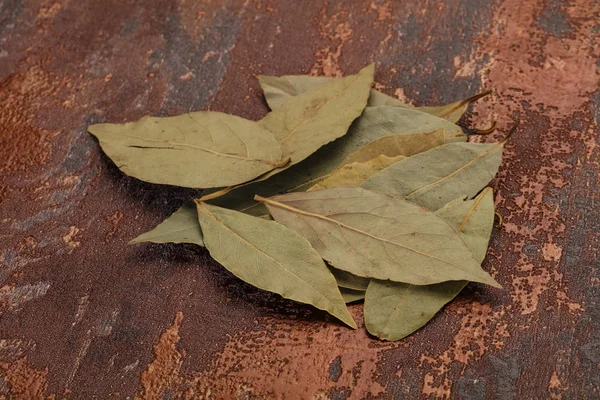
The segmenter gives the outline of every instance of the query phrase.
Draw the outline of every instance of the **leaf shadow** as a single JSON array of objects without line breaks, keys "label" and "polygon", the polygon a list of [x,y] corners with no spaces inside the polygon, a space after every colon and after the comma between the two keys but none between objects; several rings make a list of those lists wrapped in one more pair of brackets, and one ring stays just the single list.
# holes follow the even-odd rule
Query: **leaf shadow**
[{"label": "leaf shadow", "polygon": [[171,279],[173,275],[183,274],[190,269],[195,269],[198,273],[198,279],[190,289],[200,291],[205,291],[207,286],[215,293],[226,302],[236,307],[241,307],[249,313],[281,321],[313,323],[338,323],[340,327],[344,325],[326,312],[316,309],[309,305],[284,298],[279,295],[255,287],[243,281],[227,270],[211,257],[207,249],[191,244],[166,244],[144,243],[136,245],[140,249],[129,254],[131,264],[145,265],[152,269],[152,275],[156,277],[158,282],[163,282]]}]

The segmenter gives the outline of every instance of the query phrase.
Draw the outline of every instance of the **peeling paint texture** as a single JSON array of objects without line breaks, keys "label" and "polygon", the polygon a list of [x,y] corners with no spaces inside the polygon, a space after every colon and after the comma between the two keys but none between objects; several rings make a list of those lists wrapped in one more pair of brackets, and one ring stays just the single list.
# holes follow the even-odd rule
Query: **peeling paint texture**
[{"label": "peeling paint texture", "polygon": [[[150,0],[143,2],[131,0],[0,0],[0,364],[0,399],[435,399],[577,399],[600,398],[600,274],[598,256],[600,233],[600,148],[598,144],[600,112],[600,3],[587,0],[450,0],[444,1],[328,0]],[[250,287],[224,270],[202,249],[189,245],[127,245],[127,241],[157,224],[197,191],[146,184],[123,175],[103,154],[86,127],[89,123],[133,121],[147,114],[163,116],[208,109],[259,119],[268,111],[255,77],[259,74],[312,74],[340,76],[354,72],[375,61],[377,88],[415,105],[447,103],[493,88],[496,93],[474,104],[460,123],[485,128],[493,118],[499,122],[498,140],[518,116],[522,126],[507,145],[499,176],[492,182],[503,224],[495,229],[484,266],[505,288],[500,291],[472,283],[428,325],[403,341],[391,343],[374,340],[362,329],[351,331],[320,312]],[[362,307],[354,304],[349,309],[361,326]]]}]

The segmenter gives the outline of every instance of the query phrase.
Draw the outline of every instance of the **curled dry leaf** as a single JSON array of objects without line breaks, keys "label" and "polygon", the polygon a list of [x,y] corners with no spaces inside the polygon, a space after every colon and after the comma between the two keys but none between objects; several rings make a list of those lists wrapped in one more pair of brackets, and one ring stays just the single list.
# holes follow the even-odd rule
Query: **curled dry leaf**
[{"label": "curled dry leaf", "polygon": [[458,122],[467,110],[470,104],[492,93],[492,91],[486,91],[463,100],[458,101],[453,103],[441,106],[423,106],[418,108],[419,110],[448,120],[455,123]]},{"label": "curled dry leaf", "polygon": [[302,161],[314,153],[320,148],[330,142],[345,135],[353,121],[361,114],[366,105],[371,85],[373,81],[374,65],[372,64],[354,75],[324,83],[288,100],[278,109],[268,114],[258,123],[275,135],[281,146],[283,157],[290,158],[291,162],[280,168],[272,170],[252,181],[239,185],[226,188],[203,196],[200,200],[211,200],[222,196],[258,181],[263,181],[285,170]]},{"label": "curled dry leaf", "polygon": [[365,132],[373,131],[380,132],[380,136],[403,133],[425,133],[441,129],[445,130],[445,138],[448,139],[459,137],[466,137],[459,126],[442,118],[411,108],[388,107],[382,106],[380,107],[367,107],[356,123],[355,130],[359,135]]},{"label": "curled dry leaf", "polygon": [[287,101],[291,98],[307,91],[316,86],[318,86],[335,80],[335,78],[325,77],[317,77],[305,75],[289,75],[280,77],[260,75],[258,79],[268,105],[270,109],[274,111],[278,109]]},{"label": "curled dry leaf", "polygon": [[103,151],[126,174],[147,182],[195,188],[211,188],[234,185],[246,182],[288,163],[289,159],[282,159],[282,151],[279,142],[272,133],[255,122],[231,115],[215,112],[195,112],[172,117],[161,118],[155,117],[145,117],[135,122],[120,124],[96,124],[88,127],[89,132],[98,138]]},{"label": "curled dry leaf", "polygon": [[[283,156],[291,158],[291,162],[286,168],[303,160],[312,154],[324,145],[346,134],[351,124],[364,110],[368,98],[370,87],[373,81],[374,65],[372,64],[357,74],[316,86],[284,103],[279,109],[268,114],[258,123],[272,132],[281,145]],[[279,170],[266,174],[270,176],[280,172]]]},{"label": "curled dry leaf", "polygon": [[[420,151],[425,151],[441,144],[440,135],[444,132],[446,138],[446,127],[455,125],[437,117],[413,110],[402,118],[396,118],[396,123],[384,128],[376,128],[376,123],[360,124],[365,113],[377,121],[379,113],[387,114],[383,107],[371,110],[366,109],[362,116],[353,124],[346,135],[323,147],[304,161],[272,177],[267,182],[256,182],[239,188],[211,201],[211,203],[224,207],[238,210],[253,215],[261,215],[267,212],[263,204],[253,201],[254,194],[259,193],[265,197],[288,192],[305,191],[317,183],[328,177],[330,173],[341,165],[357,160],[371,159],[367,156],[374,153],[389,145],[391,152],[385,154],[411,156]],[[392,144],[395,140],[391,138],[385,139],[365,149],[364,146],[385,137],[409,135],[406,140],[398,138],[397,145]],[[405,118],[414,118],[426,122],[423,128],[407,123]],[[394,135],[390,135],[390,131],[394,131]]]},{"label": "curled dry leaf", "polygon": [[378,172],[388,167],[405,158],[404,156],[389,157],[385,155],[380,155],[371,160],[363,162],[357,162],[345,165],[335,170],[325,179],[308,189],[308,191],[318,190],[337,187],[353,187],[360,186],[364,181]]},{"label": "curled dry leaf", "polygon": [[330,270],[336,279],[337,285],[341,288],[351,289],[364,292],[367,288],[371,279],[354,275],[346,271],[341,270],[330,266]]},{"label": "curled dry leaf", "polygon": [[204,237],[205,245],[213,258],[240,279],[258,288],[279,294],[285,298],[312,305],[331,314],[352,328],[356,328],[356,324],[349,313],[336,284],[335,279],[321,258],[310,245],[308,241],[295,232],[276,222],[248,215],[197,201],[198,218]]},{"label": "curled dry leaf", "polygon": [[365,298],[365,291],[358,290],[348,289],[341,287],[340,290],[342,296],[346,304],[351,303],[362,300]]},{"label": "curled dry leaf", "polygon": [[[259,81],[269,107],[273,110],[278,108],[291,97],[296,96],[310,89],[315,86],[334,80],[334,78],[326,77],[318,77],[303,75],[285,75],[280,77],[274,76],[259,76]],[[447,105],[437,106],[430,106],[414,107],[416,109],[438,117],[447,119],[452,122],[457,122],[464,114],[471,103],[491,93],[491,90]],[[367,107],[389,106],[393,107],[414,108],[396,98],[372,89],[370,95]]]},{"label": "curled dry leaf", "polygon": [[369,98],[368,107],[378,107],[382,106],[391,107],[396,107],[407,108],[418,109],[396,98],[375,90],[372,90],[371,95]]},{"label": "curled dry leaf", "polygon": [[[326,77],[319,77],[304,75],[269,76],[261,75],[259,78],[259,82],[264,94],[266,100],[271,110],[276,110],[292,97],[296,96],[305,92],[318,85],[336,80],[336,78]],[[375,105],[380,106],[394,106],[411,108],[411,106],[399,100],[372,89],[371,89],[367,106],[370,107]]]},{"label": "curled dry leaf", "polygon": [[204,246],[203,238],[198,219],[196,207],[193,203],[189,203],[182,206],[164,221],[153,229],[133,239],[129,244],[135,244],[144,242],[163,243],[192,243],[200,246]]},{"label": "curled dry leaf", "polygon": [[407,133],[383,136],[368,143],[358,150],[354,152],[344,159],[340,166],[343,166],[352,163],[360,163],[368,161],[382,155],[390,157],[401,156],[409,157],[414,155],[444,144],[444,129],[438,129],[431,132],[417,133]]},{"label": "curled dry leaf", "polygon": [[453,143],[440,146],[401,161],[385,169],[374,175],[362,184],[363,188],[379,191],[406,199],[434,211],[440,208],[450,201],[465,194],[471,197],[477,194],[496,175],[501,161],[504,142],[487,144],[469,143]]},{"label": "curled dry leaf", "polygon": [[[372,334],[382,339],[389,340],[398,340],[407,336],[423,326],[447,303],[453,299],[466,285],[467,281],[450,281],[432,285],[419,286],[395,282],[377,280],[373,279],[369,285],[366,294],[364,314],[367,330]],[[494,206],[492,188],[486,188],[474,200],[456,199],[437,211],[436,215],[446,220],[468,246],[477,262],[481,263],[485,257],[490,236],[492,231],[494,219]]]},{"label": "curled dry leaf", "polygon": [[451,280],[467,280],[485,283],[499,288],[498,283],[486,272],[482,270],[470,251],[454,230],[442,219],[424,208],[399,198],[359,188],[335,188],[310,192],[286,194],[267,199],[257,196],[257,200],[264,202],[273,218],[304,236],[318,253],[333,266],[358,276],[422,285],[426,285]]}]

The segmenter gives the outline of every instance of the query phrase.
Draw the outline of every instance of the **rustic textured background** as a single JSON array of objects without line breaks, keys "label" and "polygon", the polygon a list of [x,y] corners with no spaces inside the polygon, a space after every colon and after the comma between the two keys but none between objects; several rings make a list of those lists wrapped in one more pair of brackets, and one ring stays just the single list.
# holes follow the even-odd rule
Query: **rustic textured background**
[{"label": "rustic textured background", "polygon": [[[597,183],[600,154],[597,141],[600,112],[599,65],[600,3],[587,0],[446,0],[442,1],[198,0],[0,0],[0,353],[0,398],[28,399],[191,398],[257,398],[404,399],[422,398],[577,399],[600,397],[600,279],[598,253],[600,188]],[[308,307],[288,302],[243,284],[212,261],[204,249],[179,245],[126,245],[127,241],[158,223],[196,192],[146,184],[124,176],[102,155],[96,141],[85,131],[89,123],[132,121],[144,115],[173,115],[192,110],[213,109],[256,119],[268,112],[255,78],[257,74],[309,73],[336,76],[351,73],[375,61],[377,88],[418,105],[455,101],[491,87],[498,93],[476,104],[462,123],[483,128],[495,117],[504,133],[513,116],[521,116],[521,128],[508,145],[499,177],[494,182],[498,210],[505,223],[495,230],[485,266],[506,289],[500,291],[473,284],[426,327],[407,339],[393,344],[370,339],[363,330],[352,331]],[[361,321],[361,306],[352,306],[351,312]]]}]

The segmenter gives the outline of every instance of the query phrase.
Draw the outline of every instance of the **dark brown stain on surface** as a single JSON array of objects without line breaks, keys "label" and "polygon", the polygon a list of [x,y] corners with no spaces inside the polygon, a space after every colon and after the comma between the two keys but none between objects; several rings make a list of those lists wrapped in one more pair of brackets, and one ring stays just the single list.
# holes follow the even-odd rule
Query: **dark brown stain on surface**
[{"label": "dark brown stain on surface", "polygon": [[[598,132],[600,46],[597,40],[599,5],[582,0],[566,3],[544,0],[398,2],[386,1],[162,1],[33,1],[0,3],[0,313],[0,398],[282,398],[380,399],[403,398],[577,398],[598,396],[600,355],[598,245]],[[474,104],[463,123],[479,126],[494,118],[499,121],[498,140],[517,115],[522,125],[507,146],[499,177],[493,183],[503,225],[495,229],[485,266],[504,287],[503,291],[472,284],[427,326],[405,340],[391,344],[371,339],[362,328],[353,332],[307,306],[287,302],[242,283],[215,263],[203,249],[185,245],[126,245],[129,240],[157,223],[198,192],[146,184],[122,175],[100,151],[96,141],[84,130],[89,123],[134,121],[144,115],[169,115],[208,108],[258,120],[267,112],[255,75],[305,73],[341,76],[355,71],[375,61],[377,88],[417,105],[454,101],[493,87],[497,93]],[[356,305],[350,309],[361,326],[362,308]]]}]

